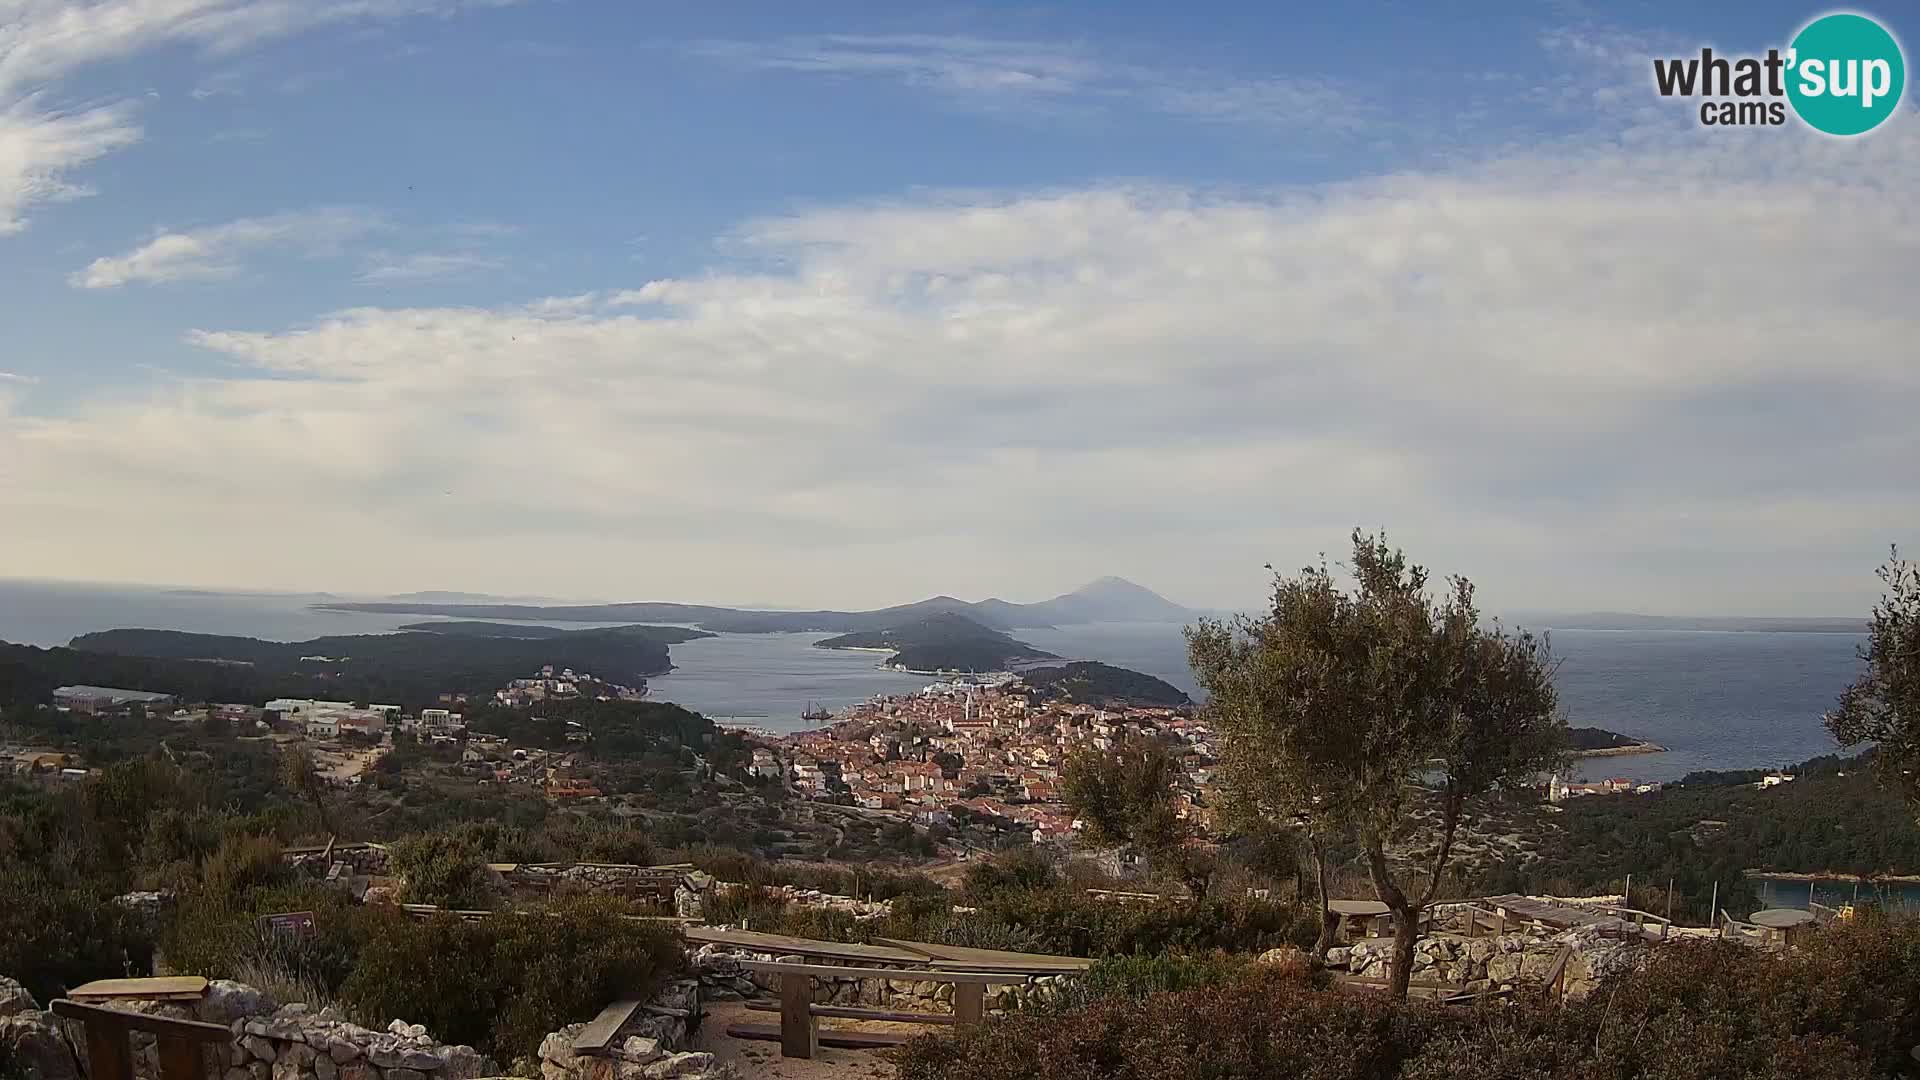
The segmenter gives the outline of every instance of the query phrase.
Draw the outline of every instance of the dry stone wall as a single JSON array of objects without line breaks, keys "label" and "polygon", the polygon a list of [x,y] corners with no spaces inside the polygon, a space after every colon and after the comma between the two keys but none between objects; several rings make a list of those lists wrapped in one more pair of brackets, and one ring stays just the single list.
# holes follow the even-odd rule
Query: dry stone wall
[{"label": "dry stone wall", "polygon": [[[1565,972],[1565,993],[1570,1000],[1584,997],[1607,975],[1622,969],[1645,951],[1646,943],[1604,935],[1588,927],[1556,933],[1543,931],[1515,933],[1470,939],[1438,937],[1423,939],[1416,944],[1412,977],[1460,986],[1474,992],[1543,984],[1563,947],[1573,947]],[[1370,941],[1328,951],[1328,964],[1347,967],[1358,977],[1387,979],[1391,966],[1392,941]]]},{"label": "dry stone wall", "polygon": [[[923,978],[928,972],[901,967],[897,979],[813,976],[813,1001],[823,1004],[868,1006],[934,1014],[951,1014],[954,984]],[[778,975],[746,970],[742,961],[801,963],[828,967],[892,968],[896,965],[867,961],[852,962],[771,953],[707,944],[690,953],[690,964],[698,976],[704,996],[715,1001],[777,995]],[[1001,1013],[1019,1007],[1033,999],[1048,999],[1060,993],[1072,976],[1010,976],[1008,983],[988,986],[988,1010]]]}]

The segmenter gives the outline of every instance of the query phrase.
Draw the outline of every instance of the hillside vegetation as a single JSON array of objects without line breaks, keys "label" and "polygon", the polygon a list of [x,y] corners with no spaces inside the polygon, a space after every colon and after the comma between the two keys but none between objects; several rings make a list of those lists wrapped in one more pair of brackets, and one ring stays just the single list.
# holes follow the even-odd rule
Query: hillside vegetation
[{"label": "hillside vegetation", "polygon": [[945,671],[972,672],[1005,671],[1018,662],[1053,659],[1057,657],[959,614],[932,615],[899,625],[833,637],[814,643],[820,649],[893,649],[888,665],[912,671],[940,672]]}]

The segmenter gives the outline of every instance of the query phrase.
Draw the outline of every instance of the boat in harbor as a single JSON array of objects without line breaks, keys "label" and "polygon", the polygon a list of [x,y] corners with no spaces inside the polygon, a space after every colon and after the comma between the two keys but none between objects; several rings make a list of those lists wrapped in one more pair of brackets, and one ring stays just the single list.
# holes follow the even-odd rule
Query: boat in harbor
[{"label": "boat in harbor", "polygon": [[831,720],[833,716],[832,712],[816,702],[810,702],[808,708],[799,715],[802,720],[812,722],[823,722]]}]

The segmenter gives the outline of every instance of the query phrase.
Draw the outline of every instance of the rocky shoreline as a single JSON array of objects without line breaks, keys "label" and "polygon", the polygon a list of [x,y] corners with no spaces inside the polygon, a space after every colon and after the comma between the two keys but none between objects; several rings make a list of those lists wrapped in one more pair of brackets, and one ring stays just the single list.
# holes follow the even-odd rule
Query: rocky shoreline
[{"label": "rocky shoreline", "polygon": [[1652,742],[1637,742],[1630,745],[1573,751],[1574,757],[1606,757],[1658,753],[1668,752],[1669,748]]}]

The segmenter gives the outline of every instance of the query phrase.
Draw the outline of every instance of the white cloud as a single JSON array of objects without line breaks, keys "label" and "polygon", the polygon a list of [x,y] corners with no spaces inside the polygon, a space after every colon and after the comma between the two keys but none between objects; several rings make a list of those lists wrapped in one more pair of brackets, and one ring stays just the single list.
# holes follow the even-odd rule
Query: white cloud
[{"label": "white cloud", "polygon": [[[90,402],[62,416],[0,418],[0,458],[21,464],[6,501],[19,565],[38,573],[386,589],[457,578],[497,589],[643,597],[779,596],[797,603],[887,603],[934,591],[1034,596],[1107,568],[1136,573],[1190,603],[1230,603],[1259,594],[1261,562],[1292,565],[1337,545],[1352,524],[1386,525],[1421,558],[1484,578],[1493,605],[1718,610],[1857,609],[1885,544],[1920,533],[1917,314],[1906,287],[1920,256],[1920,213],[1900,185],[1920,168],[1920,126],[1903,123],[1851,144],[1774,130],[1741,141],[1705,136],[1550,147],[1460,168],[1262,194],[1112,187],[834,207],[745,224],[731,240],[765,256],[765,270],[697,274],[494,308],[354,308],[296,327],[206,328],[192,342],[257,370]],[[83,506],[101,526],[77,537],[59,525]],[[248,510],[211,535],[201,523],[231,504]]]},{"label": "white cloud", "polygon": [[85,188],[64,179],[69,172],[138,140],[140,133],[124,107],[109,106],[66,112],[43,108],[36,96],[8,102],[0,95],[0,237],[25,228],[25,212],[34,204],[86,194]]},{"label": "white cloud", "polygon": [[845,78],[889,79],[932,92],[972,107],[1016,109],[1021,115],[1126,106],[1197,120],[1266,126],[1283,125],[1300,134],[1348,134],[1382,117],[1361,89],[1314,77],[1233,78],[1218,73],[1130,62],[1078,44],[952,35],[849,35],[839,34],[760,40],[705,41],[690,48],[695,55],[743,68]]},{"label": "white cloud", "polygon": [[[85,188],[66,179],[76,169],[140,139],[140,130],[131,120],[132,102],[69,109],[50,104],[46,89],[76,70],[170,45],[191,45],[216,53],[229,53],[327,25],[378,21],[414,16],[448,16],[471,8],[504,6],[517,0],[91,0],[0,0],[0,235],[20,230],[34,205],[87,193]],[[218,91],[218,83],[200,89]]]},{"label": "white cloud", "polygon": [[435,252],[393,253],[377,254],[357,279],[364,284],[387,284],[412,283],[452,279],[504,268],[505,262],[499,258],[475,252]]},{"label": "white cloud", "polygon": [[240,273],[245,256],[268,249],[285,249],[310,257],[340,255],[349,242],[385,226],[377,216],[351,209],[327,209],[240,220],[195,230],[164,231],[139,247],[121,255],[98,258],[69,279],[76,288],[109,289],[131,284],[154,284],[231,278]]}]

